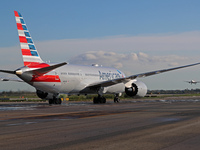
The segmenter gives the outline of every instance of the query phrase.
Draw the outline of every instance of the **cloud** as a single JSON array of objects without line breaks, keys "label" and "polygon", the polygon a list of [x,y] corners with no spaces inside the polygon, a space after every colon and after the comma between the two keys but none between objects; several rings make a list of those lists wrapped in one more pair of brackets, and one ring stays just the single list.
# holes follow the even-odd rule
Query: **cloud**
[{"label": "cloud", "polygon": [[[167,54],[171,53],[171,52],[180,54],[184,55],[185,52],[188,53],[199,51],[200,47],[199,40],[200,42],[200,31],[192,31],[194,32],[189,32],[174,34],[163,34],[131,36],[122,36],[108,37],[89,39],[67,39],[48,41],[36,42],[36,46],[40,51],[41,56],[48,60],[51,59],[55,62],[56,57],[63,59],[69,59],[79,54],[84,53],[90,51],[103,51],[119,53],[123,54],[139,52],[144,52],[149,54],[153,52],[158,55],[162,53]],[[48,56],[47,54],[48,51]]]},{"label": "cloud", "polygon": [[[67,39],[47,41],[35,41],[35,43],[40,55],[44,61],[58,62],[67,61],[71,63],[80,64],[90,65],[96,63],[105,66],[115,67],[121,70],[127,74],[127,75],[140,73],[154,70],[178,66],[181,65],[186,65],[192,63],[199,62],[200,48],[200,31],[194,31],[188,32],[175,34],[171,33],[167,34],[143,35],[133,36],[121,36],[107,37],[91,39]],[[21,53],[19,45],[11,47],[0,48],[1,53],[0,58],[0,69],[8,69],[15,70],[23,65]],[[183,75],[186,77],[190,76],[199,75],[197,73],[192,75],[184,73]],[[182,78],[178,76],[179,80]]]},{"label": "cloud", "polygon": [[190,58],[183,56],[170,55],[166,56],[151,56],[145,53],[141,52],[137,53],[123,54],[113,52],[99,51],[98,52],[94,51],[90,51],[76,56],[72,58],[68,61],[72,64],[82,64],[86,65],[97,64],[105,66],[114,67],[119,69],[123,69],[123,71],[132,73],[136,71],[142,71],[159,68],[164,67],[170,67],[177,66],[181,64],[185,61],[189,61],[191,59]]},{"label": "cloud", "polygon": [[[102,51],[118,53],[122,55],[125,54],[125,55],[129,54],[135,61],[139,57],[146,57],[142,53],[137,55],[135,53],[143,52],[149,55],[153,53],[155,55],[160,55],[178,54],[182,56],[187,54],[192,55],[194,52],[194,55],[198,53],[200,49],[200,43],[199,45],[200,37],[200,31],[194,31],[190,32],[187,32],[175,34],[161,34],[149,35],[127,36],[120,36],[106,37],[90,39],[66,39],[47,41],[35,41],[36,46],[39,51],[40,56],[46,61],[50,60],[54,62],[58,61],[62,61],[68,60],[75,56],[79,54],[85,53],[89,51],[95,51],[97,52]],[[18,60],[21,59],[21,54],[19,45],[11,47],[0,48],[1,53],[0,60],[0,64],[5,64],[6,61],[22,63]],[[91,59],[96,59],[91,55],[87,55]],[[107,53],[107,55],[115,55],[111,53]]]}]

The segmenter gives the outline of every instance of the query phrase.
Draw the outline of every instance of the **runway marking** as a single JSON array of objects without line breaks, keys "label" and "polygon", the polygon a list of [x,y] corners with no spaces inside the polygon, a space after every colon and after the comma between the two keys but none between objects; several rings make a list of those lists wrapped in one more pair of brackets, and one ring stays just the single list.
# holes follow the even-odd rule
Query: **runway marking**
[{"label": "runway marking", "polygon": [[9,124],[6,125],[9,126],[14,126],[23,125],[34,124],[38,122],[23,122],[21,123]]}]

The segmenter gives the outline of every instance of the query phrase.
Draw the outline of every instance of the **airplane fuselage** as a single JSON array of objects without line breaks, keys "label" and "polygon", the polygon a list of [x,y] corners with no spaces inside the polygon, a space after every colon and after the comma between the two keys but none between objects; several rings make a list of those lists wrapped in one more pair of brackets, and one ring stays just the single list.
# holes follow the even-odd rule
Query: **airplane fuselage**
[{"label": "airplane fuselage", "polygon": [[[96,89],[88,88],[85,87],[96,82],[106,81],[125,77],[125,74],[120,71],[116,69],[112,68],[97,66],[89,66],[71,65],[67,65],[60,68],[57,69],[57,70],[61,80],[61,87],[60,91],[74,94],[72,93],[86,93],[84,94],[91,93],[97,93]],[[102,91],[104,93],[116,93],[123,92],[124,90],[124,83],[115,85],[115,89],[113,89],[113,86],[107,88],[103,88]]]},{"label": "airplane fuselage", "polygon": [[[53,93],[57,93],[78,94],[86,94],[97,93],[97,91],[104,93],[120,93],[124,92],[125,87],[124,83],[120,83],[112,86],[106,87],[100,89],[88,88],[88,85],[95,83],[98,83],[103,81],[107,81],[119,78],[124,78],[125,74],[119,70],[114,68],[98,66],[98,65],[85,66],[83,65],[71,65],[69,64],[56,69],[55,69],[48,73],[44,75],[39,77],[35,76],[29,77],[28,83],[33,86],[37,89],[47,92]],[[24,74],[18,76],[24,80],[23,77],[27,78],[28,75]]]}]

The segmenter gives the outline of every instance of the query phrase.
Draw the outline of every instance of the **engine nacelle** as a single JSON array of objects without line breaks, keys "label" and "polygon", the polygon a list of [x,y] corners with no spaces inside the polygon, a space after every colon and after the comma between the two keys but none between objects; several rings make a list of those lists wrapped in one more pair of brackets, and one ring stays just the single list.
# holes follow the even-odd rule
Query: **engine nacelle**
[{"label": "engine nacelle", "polygon": [[38,90],[37,89],[36,93],[39,98],[48,100],[53,98],[53,94],[45,92]]},{"label": "engine nacelle", "polygon": [[125,87],[125,93],[129,96],[134,97],[132,96],[143,97],[146,95],[147,91],[147,87],[143,82],[139,81],[131,81],[132,83],[131,82],[131,87]]}]

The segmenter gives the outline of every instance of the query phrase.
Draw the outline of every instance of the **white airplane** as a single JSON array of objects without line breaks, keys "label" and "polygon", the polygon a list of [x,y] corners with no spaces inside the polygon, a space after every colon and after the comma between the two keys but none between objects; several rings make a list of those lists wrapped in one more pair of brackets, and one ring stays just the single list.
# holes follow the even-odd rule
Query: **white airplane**
[{"label": "white airplane", "polygon": [[200,83],[200,81],[190,80],[192,81],[184,81],[191,84],[195,84]]},{"label": "white airplane", "polygon": [[[16,81],[23,81],[34,87],[38,96],[42,99],[46,99],[49,100],[49,104],[61,104],[61,99],[59,99],[59,93],[74,94],[98,94],[98,97],[94,97],[93,102],[96,103],[106,103],[106,99],[102,94],[109,93],[115,94],[114,102],[118,102],[120,96],[123,91],[129,96],[135,96],[144,97],[147,92],[147,86],[142,82],[137,80],[136,78],[146,77],[149,76],[165,72],[192,66],[199,65],[200,63],[196,63],[184,66],[160,70],[127,76],[121,71],[117,69],[95,65],[88,66],[67,64],[66,62],[55,64],[49,64],[44,62],[41,58],[35,46],[22,16],[18,11],[14,11],[17,26],[24,66],[17,69],[13,71],[7,70],[0,70],[0,72],[8,73],[17,75],[20,79]],[[4,81],[8,81],[10,79],[0,79]]]}]

